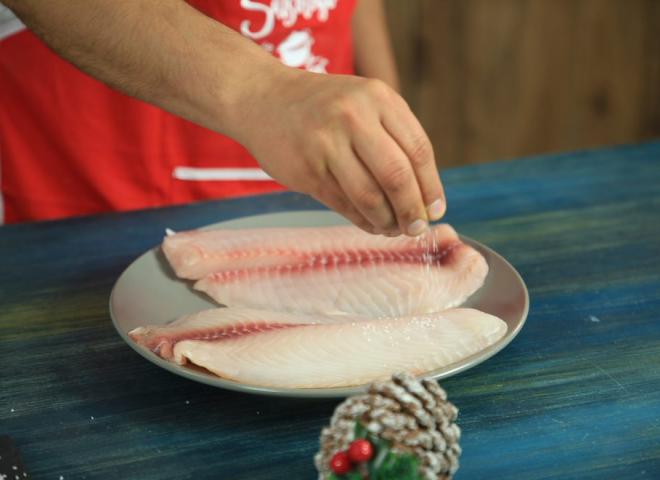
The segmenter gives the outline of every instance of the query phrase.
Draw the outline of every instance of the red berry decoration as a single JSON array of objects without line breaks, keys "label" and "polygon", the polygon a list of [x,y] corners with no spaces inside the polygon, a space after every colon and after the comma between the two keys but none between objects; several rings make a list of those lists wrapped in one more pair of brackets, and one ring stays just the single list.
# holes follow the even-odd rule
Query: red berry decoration
[{"label": "red berry decoration", "polygon": [[339,475],[347,474],[351,469],[351,464],[349,458],[349,454],[345,451],[340,451],[333,456],[330,462],[330,467],[333,472]]},{"label": "red berry decoration", "polygon": [[373,445],[368,440],[364,439],[357,439],[350,444],[348,451],[348,456],[351,461],[355,463],[365,462],[370,460],[374,454]]}]

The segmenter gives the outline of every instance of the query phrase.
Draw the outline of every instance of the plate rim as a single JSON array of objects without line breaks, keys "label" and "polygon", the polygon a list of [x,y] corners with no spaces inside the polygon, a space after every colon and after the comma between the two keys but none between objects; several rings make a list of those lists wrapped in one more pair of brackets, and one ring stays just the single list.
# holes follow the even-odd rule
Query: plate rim
[{"label": "plate rim", "polygon": [[[211,386],[237,392],[270,396],[297,398],[341,398],[365,392],[368,384],[347,387],[313,388],[275,388],[246,384],[223,378],[213,374],[196,371],[163,359],[152,352],[136,344],[120,326],[113,305],[117,288],[123,278],[135,264],[147,256],[159,252],[161,243],[144,252],[132,261],[122,272],[113,285],[109,299],[109,311],[113,326],[125,343],[146,360],[176,375]],[[478,365],[488,360],[508,346],[518,334],[526,322],[529,313],[530,301],[529,293],[526,283],[515,267],[505,258],[491,248],[467,236],[459,234],[460,241],[487,252],[508,266],[516,279],[522,287],[524,302],[521,319],[512,330],[508,329],[504,336],[492,345],[461,360],[418,376],[418,378],[426,378],[440,380],[453,376]],[[320,210],[296,210],[244,216],[198,227],[196,229],[211,229],[233,222],[282,215],[309,214],[317,212],[337,215],[338,219],[344,219],[334,212]]]}]

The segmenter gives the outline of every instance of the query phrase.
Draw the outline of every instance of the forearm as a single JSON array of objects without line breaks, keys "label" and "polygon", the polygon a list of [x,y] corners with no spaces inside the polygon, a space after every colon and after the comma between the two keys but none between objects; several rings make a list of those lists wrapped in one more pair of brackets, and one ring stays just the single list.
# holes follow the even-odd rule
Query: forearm
[{"label": "forearm", "polygon": [[368,231],[392,234],[403,232],[416,236],[424,231],[428,220],[438,220],[444,212],[444,197],[431,146],[424,131],[404,100],[383,82],[397,88],[398,84],[380,0],[361,0],[354,21],[358,73],[376,80],[344,75],[320,75],[286,67],[255,44],[195,10],[182,0],[1,0],[58,53],[93,76],[118,89],[239,141],[248,149],[267,173],[289,188],[309,194]]},{"label": "forearm", "polygon": [[252,98],[258,98],[262,89],[268,86],[263,77],[282,68],[278,62],[254,43],[202,14],[181,0],[0,0],[55,51],[85,72],[122,92],[153,104],[208,128],[235,137],[240,118]]},{"label": "forearm", "polygon": [[359,0],[353,17],[352,28],[354,41],[355,63],[357,73],[362,76],[370,78],[377,78],[383,81],[398,91],[400,86],[394,57],[387,29],[384,7],[382,0]]}]

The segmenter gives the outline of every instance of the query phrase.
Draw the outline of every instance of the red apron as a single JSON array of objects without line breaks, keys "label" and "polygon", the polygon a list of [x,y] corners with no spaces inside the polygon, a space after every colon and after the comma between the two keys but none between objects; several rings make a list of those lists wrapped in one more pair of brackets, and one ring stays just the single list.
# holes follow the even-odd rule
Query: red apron
[{"label": "red apron", "polygon": [[[0,37],[0,186],[6,223],[54,218],[116,210],[126,210],[268,192],[284,188],[268,178],[243,147],[234,141],[115,91],[88,76],[55,55],[31,32],[17,27],[14,19],[12,31]],[[353,73],[350,21],[356,0],[223,0],[189,0],[193,6],[261,45],[287,65],[323,73]]]}]

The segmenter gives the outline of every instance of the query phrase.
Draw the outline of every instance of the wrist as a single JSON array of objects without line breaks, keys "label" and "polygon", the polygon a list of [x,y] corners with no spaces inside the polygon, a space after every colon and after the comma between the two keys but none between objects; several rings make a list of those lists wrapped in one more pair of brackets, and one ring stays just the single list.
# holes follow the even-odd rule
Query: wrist
[{"label": "wrist", "polygon": [[[231,65],[219,65],[215,72],[215,80],[211,82],[214,91],[210,114],[211,129],[232,138],[247,147],[251,135],[265,119],[265,113],[280,108],[275,104],[280,96],[278,91],[287,80],[296,70],[286,66],[258,45],[242,37],[240,44],[231,56],[234,60]],[[227,55],[224,51],[217,55]]]},{"label": "wrist", "polygon": [[160,105],[174,113],[209,129],[240,141],[242,132],[251,120],[252,105],[260,102],[267,94],[276,77],[286,68],[274,57],[257,44],[225,26],[206,17],[196,15],[194,32],[189,34],[196,38],[170,57],[170,74],[161,85]]}]

